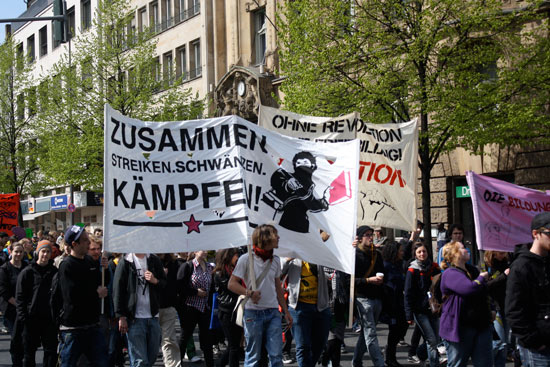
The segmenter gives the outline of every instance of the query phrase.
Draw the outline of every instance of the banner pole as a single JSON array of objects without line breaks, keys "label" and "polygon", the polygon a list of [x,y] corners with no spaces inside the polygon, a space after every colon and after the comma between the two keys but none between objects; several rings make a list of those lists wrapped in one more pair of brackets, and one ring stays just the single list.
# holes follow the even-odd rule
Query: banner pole
[{"label": "banner pole", "polygon": [[350,277],[350,290],[349,295],[350,293],[349,302],[349,313],[348,324],[348,328],[352,328],[353,322],[353,317],[354,297],[354,286],[355,274],[351,274]]}]

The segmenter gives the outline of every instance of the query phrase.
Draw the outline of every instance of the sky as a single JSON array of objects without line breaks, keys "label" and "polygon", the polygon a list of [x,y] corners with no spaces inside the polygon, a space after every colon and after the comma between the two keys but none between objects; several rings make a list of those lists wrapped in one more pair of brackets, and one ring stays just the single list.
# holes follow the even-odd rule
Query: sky
[{"label": "sky", "polygon": [[[13,18],[17,17],[23,13],[26,9],[26,3],[22,0],[0,0],[0,18]],[[5,23],[0,23],[0,43],[4,42],[5,36]]]}]

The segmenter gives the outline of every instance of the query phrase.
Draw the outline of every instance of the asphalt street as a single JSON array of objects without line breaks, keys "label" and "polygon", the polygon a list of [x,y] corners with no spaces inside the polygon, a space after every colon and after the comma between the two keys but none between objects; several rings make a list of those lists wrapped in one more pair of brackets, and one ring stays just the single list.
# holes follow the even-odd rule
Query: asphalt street
[{"label": "asphalt street", "polygon": [[[350,367],[354,349],[357,340],[358,334],[348,329],[345,335],[346,352],[342,354],[341,367]],[[5,334],[0,334],[0,367],[8,366],[12,366],[9,350],[9,336]],[[398,346],[397,351],[397,360],[404,366],[418,366],[418,364],[407,363],[407,346]],[[388,331],[386,324],[380,324],[378,328],[380,346],[385,347]],[[195,363],[186,362],[183,367],[201,367],[205,365],[201,362]],[[373,366],[367,353],[363,360],[363,367]],[[42,366],[42,352],[40,348],[37,353],[37,366]],[[198,355],[201,356],[197,334],[195,331],[195,343]],[[410,326],[404,341],[408,342],[413,329]],[[162,358],[160,355],[154,366],[163,366]],[[505,367],[513,367],[513,362],[508,362]],[[293,363],[285,366],[296,367],[298,363]],[[129,365],[128,360],[125,365]]]}]

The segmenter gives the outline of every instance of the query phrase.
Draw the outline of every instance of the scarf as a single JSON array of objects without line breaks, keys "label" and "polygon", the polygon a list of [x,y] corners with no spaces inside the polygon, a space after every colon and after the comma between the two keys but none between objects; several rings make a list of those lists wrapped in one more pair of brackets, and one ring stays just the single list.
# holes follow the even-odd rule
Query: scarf
[{"label": "scarf", "polygon": [[416,259],[412,262],[411,263],[410,267],[418,269],[424,272],[428,271],[432,265],[432,262],[429,257],[427,259],[421,262],[420,260]]},{"label": "scarf", "polygon": [[254,253],[255,254],[259,257],[265,262],[273,258],[273,249],[269,250],[264,250],[259,248],[255,245],[253,245],[253,249]]}]

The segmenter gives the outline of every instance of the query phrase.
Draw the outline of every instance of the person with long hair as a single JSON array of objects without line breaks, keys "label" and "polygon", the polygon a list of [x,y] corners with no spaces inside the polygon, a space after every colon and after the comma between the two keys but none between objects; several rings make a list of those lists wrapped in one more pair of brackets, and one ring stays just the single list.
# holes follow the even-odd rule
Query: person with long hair
[{"label": "person with long hair", "polygon": [[442,275],[441,282],[441,294],[446,298],[443,304],[440,325],[440,335],[446,343],[448,362],[448,367],[459,367],[466,366],[471,356],[474,366],[486,367],[493,365],[492,350],[492,329],[491,325],[492,317],[488,299],[487,286],[488,272],[481,272],[473,266],[467,264],[470,258],[470,254],[461,242],[453,241],[443,247],[443,260],[440,266],[445,270]]},{"label": "person with long hair", "polygon": [[[278,309],[280,305],[288,325],[292,325],[292,318],[288,311],[280,279],[281,273],[280,258],[273,254],[273,250],[278,247],[279,238],[277,230],[273,225],[262,224],[255,229],[252,235],[253,252],[245,254],[240,257],[229,281],[228,288],[236,294],[249,296],[249,300],[245,305],[243,321],[246,343],[245,366],[257,366],[261,357],[262,344],[264,340],[271,367],[282,367],[282,331],[281,314]],[[253,281],[251,268],[249,270],[249,256],[252,256],[252,264],[256,280],[266,271],[265,276],[255,289],[246,288],[242,285],[243,281],[249,288]]]},{"label": "person with long hair", "polygon": [[489,274],[488,287],[488,291],[491,298],[492,306],[496,313],[493,322],[494,331],[499,338],[493,338],[493,355],[495,367],[504,367],[506,362],[509,327],[506,320],[505,313],[506,283],[510,265],[508,253],[500,251],[493,251],[489,250],[484,252],[484,264],[485,268]]},{"label": "person with long hair", "polygon": [[182,299],[184,304],[184,314],[182,336],[180,342],[180,351],[185,350],[189,339],[192,337],[195,326],[198,325],[199,329],[199,341],[200,347],[203,352],[206,367],[213,367],[214,363],[212,334],[209,328],[212,304],[213,282],[212,274],[213,266],[206,262],[207,251],[196,251],[194,259],[183,264],[179,269],[177,274],[178,288],[178,292],[183,295]]},{"label": "person with long hair", "polygon": [[386,310],[383,312],[387,312],[389,317],[389,331],[388,335],[385,360],[388,367],[398,367],[402,365],[397,362],[396,355],[396,347],[400,340],[405,336],[408,326],[405,315],[404,308],[404,298],[403,294],[404,290],[405,277],[403,273],[403,256],[404,252],[403,247],[398,243],[393,241],[386,244],[382,250],[382,255],[384,267],[384,288],[387,295]]},{"label": "person with long hair", "polygon": [[238,367],[239,363],[239,348],[243,333],[243,328],[236,324],[232,319],[232,314],[239,296],[228,289],[228,283],[239,257],[239,250],[235,248],[222,249],[216,253],[216,265],[214,269],[214,284],[215,290],[218,294],[218,315],[228,346],[223,353],[220,358],[219,366],[224,367],[229,363],[229,367]]},{"label": "person with long hair", "polygon": [[427,342],[430,366],[436,367],[439,366],[439,358],[437,346],[439,339],[438,332],[439,320],[437,316],[433,314],[430,308],[428,297],[428,293],[432,283],[432,278],[441,272],[436,263],[432,262],[429,256],[427,248],[422,242],[416,242],[413,246],[413,251],[415,259],[411,263],[406,273],[404,290],[405,298],[404,304],[407,322],[411,325],[417,323],[422,335]]}]

